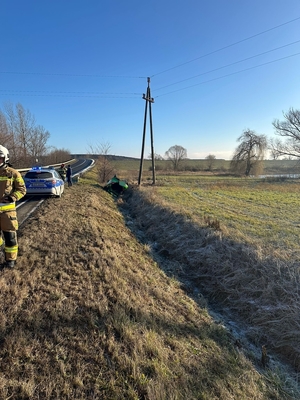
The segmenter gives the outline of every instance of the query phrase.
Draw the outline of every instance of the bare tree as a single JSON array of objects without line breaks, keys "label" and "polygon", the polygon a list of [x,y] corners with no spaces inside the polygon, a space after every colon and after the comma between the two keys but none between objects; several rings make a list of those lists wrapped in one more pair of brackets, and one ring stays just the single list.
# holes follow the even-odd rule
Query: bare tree
[{"label": "bare tree", "polygon": [[166,159],[167,158],[172,163],[173,167],[174,170],[178,170],[180,165],[182,161],[183,160],[187,158],[187,150],[181,146],[179,145],[175,145],[171,147],[165,152]]},{"label": "bare tree", "polygon": [[207,162],[208,170],[211,171],[212,171],[214,164],[215,166],[216,156],[212,154],[209,154],[209,155],[204,158],[208,161]]},{"label": "bare tree", "polygon": [[241,142],[236,149],[231,162],[231,167],[235,172],[239,172],[244,171],[243,173],[247,176],[249,176],[251,171],[254,172],[262,169],[257,167],[262,165],[261,161],[265,158],[264,157],[267,146],[267,140],[265,135],[258,135],[253,131],[247,128],[243,133],[237,140],[237,141]]},{"label": "bare tree", "polygon": [[6,103],[4,108],[5,110],[6,118],[9,130],[13,138],[13,142],[10,149],[10,153],[17,164],[25,164],[27,161],[28,151],[28,144],[30,141],[31,132],[35,125],[35,119],[29,110],[25,110],[23,106],[19,102],[15,106],[10,103]]},{"label": "bare tree", "polygon": [[10,157],[16,167],[22,168],[30,166],[38,160],[45,165],[62,162],[70,159],[70,151],[63,149],[49,148],[47,144],[50,134],[44,127],[35,123],[35,118],[29,110],[25,110],[23,106],[19,103],[15,105],[11,103],[6,103],[4,106],[4,111],[0,111],[0,143],[9,149]]},{"label": "bare tree", "polygon": [[274,160],[280,159],[279,158],[280,156],[277,149],[278,149],[278,146],[280,146],[280,141],[279,139],[275,139],[271,138],[269,141],[269,145],[268,147],[270,154],[271,158]]},{"label": "bare tree", "polygon": [[32,132],[35,126],[35,119],[29,110],[25,110],[23,106],[19,102],[16,106],[16,114],[15,112],[16,120],[16,127],[15,125],[17,140],[19,145],[20,151],[20,158],[25,161],[28,156],[28,145],[31,140]]},{"label": "bare tree", "polygon": [[[154,155],[154,160],[164,160],[164,159],[160,154],[156,153]],[[152,155],[151,152],[148,156],[148,159],[152,159]]]},{"label": "bare tree", "polygon": [[30,140],[28,140],[27,147],[28,157],[34,161],[41,158],[45,155],[47,154],[47,142],[50,136],[50,134],[43,126],[37,125],[39,126],[34,127],[31,132],[30,135]]},{"label": "bare tree", "polygon": [[48,149],[48,153],[47,154],[43,156],[39,156],[39,162],[45,165],[56,164],[64,162],[70,159],[71,159],[70,151],[66,149],[58,149],[54,147],[52,147]]},{"label": "bare tree", "polygon": [[89,153],[92,154],[99,154],[99,155],[96,161],[95,166],[97,173],[100,184],[101,183],[107,182],[111,177],[114,173],[114,168],[111,163],[109,159],[109,152],[111,147],[110,143],[106,142],[107,143],[102,143],[97,145],[94,147],[90,145],[90,149]]},{"label": "bare tree", "polygon": [[1,123],[1,127],[6,125],[6,131],[7,141],[6,145],[9,149],[10,155],[16,165],[21,166],[28,166],[38,158],[46,156],[47,152],[47,148],[46,144],[51,134],[40,125],[36,125],[34,116],[19,103],[15,105],[11,103],[6,103],[4,107],[5,113],[1,113],[0,120],[6,121]]},{"label": "bare tree", "polygon": [[0,144],[6,146],[4,147],[10,148],[13,141],[12,135],[11,134],[7,123],[6,118],[2,111],[0,111]]},{"label": "bare tree", "polygon": [[16,142],[15,125],[15,119],[14,108],[12,104],[10,103],[6,103],[4,107],[4,111],[3,113],[1,112],[5,120],[6,127],[9,137],[9,141],[2,144],[9,149],[10,157],[10,159],[16,160],[18,165],[18,155]]},{"label": "bare tree", "polygon": [[288,112],[283,114],[285,121],[280,121],[277,119],[275,119],[272,124],[275,129],[276,136],[277,135],[284,139],[278,139],[270,141],[270,150],[273,155],[276,154],[276,157],[285,156],[290,157],[288,156],[299,158],[300,156],[300,110],[290,108]]}]

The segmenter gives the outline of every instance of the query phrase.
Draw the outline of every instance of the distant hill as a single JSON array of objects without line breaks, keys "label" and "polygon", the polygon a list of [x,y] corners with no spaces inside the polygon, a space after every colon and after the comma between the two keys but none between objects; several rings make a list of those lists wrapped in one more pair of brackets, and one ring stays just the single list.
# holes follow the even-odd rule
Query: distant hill
[{"label": "distant hill", "polygon": [[[264,160],[264,169],[262,173],[271,175],[280,174],[300,174],[300,164],[299,160]],[[132,157],[115,155],[108,155],[106,156],[109,161],[116,162],[123,169],[131,169],[139,167],[140,159]],[[182,170],[195,172],[206,171],[208,167],[208,161],[205,159],[193,159],[187,158],[182,163]],[[212,171],[216,172],[220,171],[224,172],[229,171],[231,161],[223,159],[215,159],[212,166]],[[155,163],[157,170],[171,169],[170,161],[166,160],[156,160]],[[92,158],[96,159],[99,158],[100,154],[71,154],[72,158]],[[148,158],[144,158],[145,168],[149,168],[151,164],[151,160]]]},{"label": "distant hill", "polygon": [[[118,160],[122,161],[127,160],[139,160],[139,158],[129,157],[126,156],[110,155],[105,156],[110,160]],[[100,157],[100,155],[98,154],[71,154],[71,157],[74,158],[94,158],[96,159]]]}]

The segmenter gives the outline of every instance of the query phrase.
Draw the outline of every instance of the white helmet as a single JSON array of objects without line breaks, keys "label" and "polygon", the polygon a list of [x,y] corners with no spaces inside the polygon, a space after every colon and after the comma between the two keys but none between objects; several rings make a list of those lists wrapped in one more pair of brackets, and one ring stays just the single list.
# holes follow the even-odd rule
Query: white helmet
[{"label": "white helmet", "polygon": [[6,164],[9,162],[9,153],[8,151],[4,146],[0,145],[0,158],[4,158],[4,162],[0,164],[0,168],[1,168]]}]

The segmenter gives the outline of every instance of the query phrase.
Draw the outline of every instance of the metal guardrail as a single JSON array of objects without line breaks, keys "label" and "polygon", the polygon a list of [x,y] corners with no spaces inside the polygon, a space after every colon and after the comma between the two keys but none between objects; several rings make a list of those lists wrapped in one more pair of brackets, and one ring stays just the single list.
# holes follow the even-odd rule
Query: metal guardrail
[{"label": "metal guardrail", "polygon": [[[63,164],[67,165],[72,163],[76,161],[76,159],[74,159],[64,162],[56,164],[51,164],[51,166],[55,167],[59,167]],[[32,167],[28,168],[20,169],[17,169],[20,173],[27,172],[30,170],[31,170]],[[43,166],[41,167],[48,168],[50,167],[50,165],[46,166]]]}]

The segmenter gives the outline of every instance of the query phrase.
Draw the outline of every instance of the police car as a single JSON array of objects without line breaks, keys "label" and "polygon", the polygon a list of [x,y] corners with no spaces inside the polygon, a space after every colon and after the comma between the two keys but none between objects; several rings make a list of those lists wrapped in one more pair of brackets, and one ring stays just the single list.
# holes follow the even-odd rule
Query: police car
[{"label": "police car", "polygon": [[64,191],[64,182],[59,173],[53,168],[38,167],[34,167],[26,173],[24,177],[24,181],[26,186],[27,195],[48,195],[57,197],[61,197],[61,196]]}]

